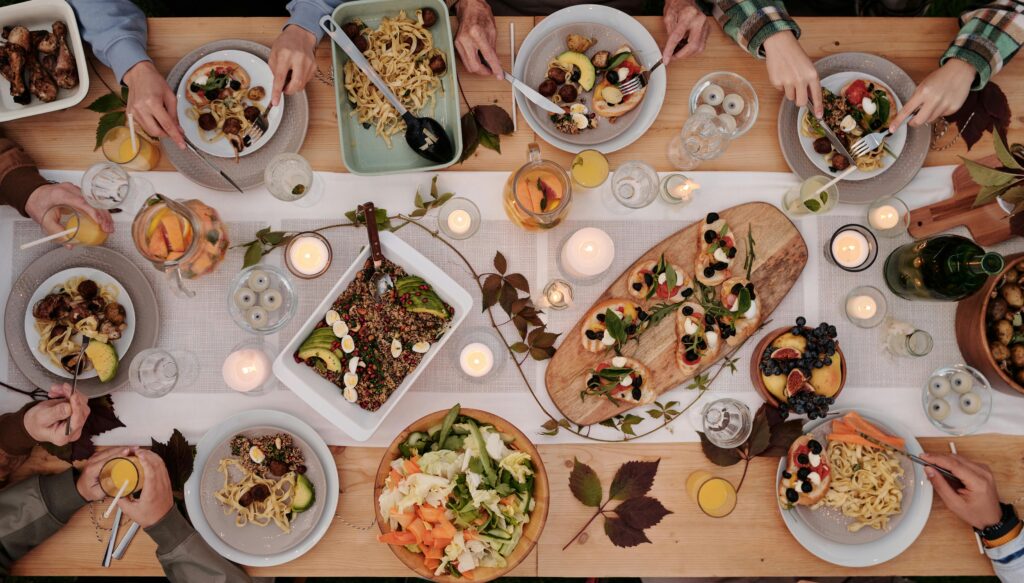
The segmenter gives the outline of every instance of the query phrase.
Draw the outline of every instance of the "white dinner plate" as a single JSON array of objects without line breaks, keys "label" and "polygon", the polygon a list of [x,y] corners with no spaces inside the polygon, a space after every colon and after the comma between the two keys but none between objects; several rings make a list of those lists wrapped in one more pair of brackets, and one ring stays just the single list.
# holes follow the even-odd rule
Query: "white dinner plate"
[{"label": "white dinner plate", "polygon": [[[883,167],[869,171],[856,171],[847,176],[843,180],[856,181],[867,180],[885,172],[891,167],[902,152],[907,139],[907,126],[904,124],[893,134],[885,139],[885,143],[892,154],[886,153],[882,160]],[[895,101],[896,113],[902,109],[902,103],[898,95],[888,86],[875,76],[857,71],[848,71],[831,75],[821,81],[822,87],[829,89],[832,93],[838,95],[843,87],[857,79],[864,79],[869,80],[886,89]],[[800,123],[807,111],[807,107],[801,107],[796,118],[797,132],[802,148],[810,161],[827,176],[834,176],[840,173],[830,171],[823,155],[816,152],[813,148],[814,138],[805,136],[800,130]]]},{"label": "white dinner plate", "polygon": [[[803,547],[816,556],[833,564],[849,567],[867,567],[888,561],[905,551],[917,538],[926,524],[932,505],[933,490],[921,467],[907,459],[897,458],[904,472],[902,512],[891,517],[888,529],[878,531],[867,526],[856,533],[847,532],[846,527],[853,520],[830,508],[812,509],[802,506],[787,510],[777,501],[783,520],[793,536]],[[923,454],[920,444],[907,429],[877,413],[859,410],[860,415],[884,431],[905,440],[907,453]],[[833,409],[828,419],[807,423],[805,432],[813,434],[823,440],[832,420],[850,411]],[[782,457],[772,487],[775,492],[787,463],[787,457]]]},{"label": "white dinner plate", "polygon": [[[72,278],[80,276],[94,281],[99,285],[114,285],[118,292],[117,301],[125,308],[127,326],[120,339],[111,341],[119,356],[126,354],[134,336],[136,324],[135,312],[131,298],[121,283],[109,275],[99,270],[85,267],[77,267],[58,272],[44,281],[31,296],[24,318],[24,327],[27,342],[38,362],[52,374],[72,380],[75,376],[55,364],[43,353],[38,350],[40,335],[35,327],[35,319],[31,312],[37,302]],[[97,377],[98,372],[94,368],[79,375],[80,381]]]},{"label": "white dinner plate", "polygon": [[[339,485],[336,465],[330,449],[312,427],[295,417],[278,411],[250,410],[229,418],[207,432],[198,444],[193,472],[184,487],[186,509],[196,530],[211,547],[228,560],[245,565],[264,567],[282,564],[302,556],[317,544],[333,521],[339,498]],[[292,532],[285,533],[272,523],[264,527],[253,524],[237,527],[234,521],[234,514],[225,514],[223,506],[214,498],[214,494],[223,484],[223,475],[217,471],[220,459],[230,456],[230,440],[239,433],[251,436],[278,432],[291,434],[294,444],[303,451],[307,468],[306,476],[314,486],[314,506],[292,519]]]},{"label": "white dinner plate", "polygon": [[[273,84],[273,75],[267,62],[253,54],[244,51],[231,49],[217,51],[205,56],[189,67],[182,77],[177,89],[177,106],[178,120],[184,131],[186,138],[200,150],[217,157],[235,158],[235,150],[229,141],[224,138],[209,143],[203,136],[214,133],[201,130],[196,121],[187,117],[192,105],[186,98],[187,83],[194,71],[207,63],[215,61],[229,61],[237,63],[247,71],[251,80],[250,87],[262,86],[266,91],[266,96],[259,102],[264,109],[269,106]],[[284,112],[285,97],[282,93],[280,103],[270,111],[268,131],[253,144],[242,151],[238,156],[245,156],[258,150],[271,139],[279,126]]]}]

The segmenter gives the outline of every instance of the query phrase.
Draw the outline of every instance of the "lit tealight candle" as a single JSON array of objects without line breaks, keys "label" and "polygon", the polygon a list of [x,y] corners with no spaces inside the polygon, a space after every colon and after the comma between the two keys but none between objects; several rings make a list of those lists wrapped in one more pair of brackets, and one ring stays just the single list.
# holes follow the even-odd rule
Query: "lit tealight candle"
[{"label": "lit tealight candle", "polygon": [[225,384],[233,390],[244,393],[252,391],[264,384],[271,374],[271,365],[269,357],[261,350],[253,348],[243,348],[228,355],[222,367],[222,373]]},{"label": "lit tealight candle", "polygon": [[876,315],[878,308],[877,302],[871,297],[867,295],[858,295],[848,298],[846,306],[847,313],[852,319],[863,320],[869,320]]},{"label": "lit tealight candle", "polygon": [[573,290],[566,280],[556,279],[548,283],[545,287],[543,291],[546,306],[556,310],[566,309],[572,306],[573,300]]},{"label": "lit tealight candle", "polygon": [[599,228],[587,227],[579,230],[568,239],[562,250],[561,258],[563,266],[571,275],[581,278],[595,277],[603,273],[610,267],[615,255],[614,242],[608,234]]},{"label": "lit tealight candle", "polygon": [[699,189],[699,185],[688,179],[684,179],[683,182],[674,186],[670,190],[670,194],[682,201],[687,202],[691,200],[693,192]]},{"label": "lit tealight candle", "polygon": [[492,350],[486,345],[478,342],[467,344],[460,353],[460,365],[463,371],[468,375],[472,377],[481,377],[487,375],[492,369],[494,365],[494,358]]},{"label": "lit tealight candle", "polygon": [[882,205],[872,210],[869,215],[868,219],[871,226],[877,230],[887,230],[896,227],[900,221],[900,215],[897,209],[891,205]]},{"label": "lit tealight candle", "polygon": [[466,210],[456,209],[451,212],[447,218],[447,224],[450,231],[456,234],[464,234],[468,232],[472,226],[472,217]]},{"label": "lit tealight candle", "polygon": [[844,268],[853,269],[862,266],[868,258],[870,252],[869,243],[866,237],[859,232],[852,230],[846,230],[837,234],[833,239],[831,249],[833,257],[837,264]]},{"label": "lit tealight candle", "polygon": [[288,246],[286,258],[289,269],[298,276],[306,278],[316,277],[326,271],[331,261],[331,251],[326,241],[320,236],[313,234],[304,234],[296,237]]}]

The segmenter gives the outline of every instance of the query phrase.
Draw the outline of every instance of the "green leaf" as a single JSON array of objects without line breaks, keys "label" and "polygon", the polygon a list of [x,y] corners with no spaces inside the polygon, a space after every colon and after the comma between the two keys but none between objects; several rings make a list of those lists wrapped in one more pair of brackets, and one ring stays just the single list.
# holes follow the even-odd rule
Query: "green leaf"
[{"label": "green leaf", "polygon": [[718,447],[710,442],[703,432],[698,432],[701,442],[702,451],[711,462],[719,466],[726,467],[734,465],[742,459],[736,448],[726,449]]},{"label": "green leaf", "polygon": [[430,195],[433,200],[437,200],[438,196],[438,190],[437,186],[438,176],[434,175],[432,178],[431,183]]},{"label": "green leaf", "polygon": [[821,203],[813,199],[808,199],[803,202],[803,204],[810,212],[814,213],[818,212],[821,208]]},{"label": "green leaf", "polygon": [[526,343],[522,342],[516,342],[509,347],[513,352],[522,354],[527,352],[530,348]]},{"label": "green leaf", "polygon": [[460,122],[463,145],[463,149],[459,160],[460,164],[473,155],[480,143],[480,136],[478,126],[471,110],[462,116]]},{"label": "green leaf", "polygon": [[741,289],[741,290],[738,296],[736,307],[733,311],[740,317],[750,309],[752,302],[749,289],[745,287]]},{"label": "green leaf", "polygon": [[610,309],[607,309],[605,313],[605,322],[606,330],[619,345],[624,345],[627,341],[625,330],[625,326],[622,320],[617,313]]},{"label": "green leaf", "polygon": [[540,433],[546,436],[553,436],[558,434],[560,427],[559,423],[553,419],[549,419],[549,420],[543,423],[541,427],[546,430]]},{"label": "green leaf", "polygon": [[253,241],[247,248],[244,256],[243,269],[259,263],[263,256],[263,245],[258,241]]},{"label": "green leaf", "polygon": [[652,543],[647,537],[643,530],[634,528],[628,525],[625,520],[618,518],[612,518],[606,517],[604,525],[605,532],[609,539],[615,546],[623,548],[629,548],[637,546],[643,543]]},{"label": "green leaf", "polygon": [[127,103],[114,93],[107,93],[102,95],[87,106],[89,110],[99,113],[108,113],[123,110]]},{"label": "green leaf", "polygon": [[985,166],[961,156],[961,158],[973,181],[978,184],[984,186],[1002,186],[1007,184],[1022,177],[1020,174]]},{"label": "green leaf", "polygon": [[593,507],[600,507],[603,495],[602,487],[599,478],[596,473],[591,467],[575,458],[569,480],[569,487],[575,498],[586,506]]},{"label": "green leaf", "polygon": [[444,204],[450,200],[454,195],[454,193],[445,193],[440,196],[434,204],[433,206],[438,207]]},{"label": "green leaf", "polygon": [[488,132],[482,128],[479,128],[479,144],[486,148],[493,150],[501,154],[500,141],[500,137]]},{"label": "green leaf", "polygon": [[422,195],[417,190],[414,200],[414,204],[417,209],[424,209],[424,203]]},{"label": "green leaf", "polygon": [[994,131],[993,141],[995,152],[1001,163],[1006,167],[1018,170],[1024,170],[1024,167],[1020,163],[1011,153],[1007,148],[1000,131]]},{"label": "green leaf", "polygon": [[646,495],[653,485],[660,461],[660,459],[651,462],[639,461],[629,461],[620,466],[615,475],[609,491],[610,498],[618,500],[625,500]]},{"label": "green leaf", "polygon": [[829,199],[829,194],[827,190],[822,190],[819,194],[820,199],[822,204],[827,204],[827,203]]},{"label": "green leaf", "polygon": [[106,113],[100,117],[97,128],[96,135],[96,141],[94,150],[101,147],[103,139],[108,131],[116,127],[125,125],[127,117],[124,111]]},{"label": "green leaf", "polygon": [[672,513],[664,507],[662,503],[653,497],[645,496],[627,498],[622,504],[615,508],[615,513],[632,528],[642,530],[655,526],[666,516]]},{"label": "green leaf", "polygon": [[632,414],[627,414],[623,419],[619,428],[625,435],[636,436],[634,426],[642,422],[644,420],[640,417]]},{"label": "green leaf", "polygon": [[357,225],[363,223],[359,219],[359,215],[356,210],[346,212],[344,216],[352,223]]}]

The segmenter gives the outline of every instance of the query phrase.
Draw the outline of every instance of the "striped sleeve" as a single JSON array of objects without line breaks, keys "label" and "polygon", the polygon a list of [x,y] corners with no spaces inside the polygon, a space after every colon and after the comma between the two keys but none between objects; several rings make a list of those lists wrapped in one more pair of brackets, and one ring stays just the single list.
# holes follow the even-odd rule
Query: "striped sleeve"
[{"label": "striped sleeve", "polygon": [[988,4],[982,8],[964,13],[961,18],[964,23],[955,40],[940,60],[943,64],[951,58],[957,58],[974,66],[978,72],[973,89],[980,89],[1012,58],[1024,42],[1024,0],[999,0]]},{"label": "striped sleeve", "polygon": [[799,38],[800,30],[796,23],[789,17],[783,2],[770,0],[714,0],[713,15],[722,27],[725,33],[753,56],[760,58],[764,57],[762,46],[766,39],[778,32],[790,31]]},{"label": "striped sleeve", "polygon": [[1020,531],[1013,540],[994,548],[986,549],[986,553],[992,561],[995,572],[1003,583],[1018,583],[1024,580],[1024,531]]}]

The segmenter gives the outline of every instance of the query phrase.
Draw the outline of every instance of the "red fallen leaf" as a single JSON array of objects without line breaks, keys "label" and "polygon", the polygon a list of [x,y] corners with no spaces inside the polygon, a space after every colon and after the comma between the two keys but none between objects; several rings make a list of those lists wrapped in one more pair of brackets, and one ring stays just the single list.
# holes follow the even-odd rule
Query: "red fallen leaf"
[{"label": "red fallen leaf", "polygon": [[944,118],[949,122],[955,123],[969,150],[978,142],[986,131],[990,132],[996,129],[1005,134],[1012,116],[1005,94],[997,84],[990,82],[983,89],[969,93],[964,103],[958,111]]}]

